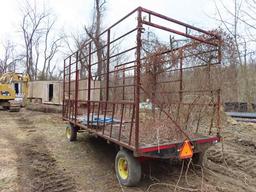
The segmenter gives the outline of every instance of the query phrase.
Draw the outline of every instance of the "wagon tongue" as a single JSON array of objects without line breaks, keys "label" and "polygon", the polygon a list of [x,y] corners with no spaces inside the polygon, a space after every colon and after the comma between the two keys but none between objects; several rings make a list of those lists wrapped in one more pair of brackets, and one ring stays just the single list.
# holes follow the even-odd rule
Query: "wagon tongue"
[{"label": "wagon tongue", "polygon": [[184,159],[191,158],[193,156],[193,152],[191,144],[189,140],[185,140],[182,146],[179,150],[179,157],[180,159]]}]

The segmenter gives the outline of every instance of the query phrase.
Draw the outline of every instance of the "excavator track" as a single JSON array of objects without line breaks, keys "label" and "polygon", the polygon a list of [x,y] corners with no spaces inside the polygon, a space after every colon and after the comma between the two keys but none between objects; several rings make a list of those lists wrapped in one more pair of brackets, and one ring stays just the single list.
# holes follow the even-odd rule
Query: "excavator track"
[{"label": "excavator track", "polygon": [[10,107],[9,110],[11,112],[19,112],[20,111],[20,107]]},{"label": "excavator track", "polygon": [[21,107],[21,103],[16,101],[9,101],[10,104],[9,109],[10,112],[19,112]]}]

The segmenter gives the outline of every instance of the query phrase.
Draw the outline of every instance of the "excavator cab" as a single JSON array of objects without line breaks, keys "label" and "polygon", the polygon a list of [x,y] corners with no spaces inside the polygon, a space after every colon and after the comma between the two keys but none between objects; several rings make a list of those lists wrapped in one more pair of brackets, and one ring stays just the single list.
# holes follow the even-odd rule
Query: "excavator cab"
[{"label": "excavator cab", "polygon": [[0,107],[1,105],[4,109],[8,109],[11,111],[19,111],[21,106],[25,106],[25,101],[27,97],[28,91],[28,85],[29,79],[30,81],[29,75],[10,72],[3,74],[0,78]]}]

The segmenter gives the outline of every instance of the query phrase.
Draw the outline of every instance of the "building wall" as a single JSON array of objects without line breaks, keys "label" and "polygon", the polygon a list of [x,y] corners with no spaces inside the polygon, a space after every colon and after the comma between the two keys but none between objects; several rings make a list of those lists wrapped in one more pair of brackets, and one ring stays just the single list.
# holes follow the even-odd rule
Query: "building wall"
[{"label": "building wall", "polygon": [[33,98],[41,98],[43,103],[47,102],[51,102],[49,100],[49,85],[52,84],[53,84],[53,97],[51,103],[56,104],[62,104],[62,95],[63,85],[62,81],[31,81],[30,83],[29,81],[29,86],[28,97]]},{"label": "building wall", "polygon": [[[28,97],[31,98],[40,98],[42,99],[42,103],[49,103],[49,85],[53,83],[53,98],[51,102],[51,103],[56,104],[62,104],[63,92],[63,81],[31,81],[28,86],[29,88],[28,93]],[[88,91],[86,90],[88,86],[87,80],[80,80],[79,83],[78,100],[87,100],[88,96]],[[90,94],[91,100],[97,101],[100,100],[100,91],[101,90],[97,89],[91,91],[91,96]],[[71,82],[71,90],[70,99],[75,99],[75,81]],[[91,83],[91,88],[98,88],[100,87],[100,83],[99,81],[95,81]],[[66,83],[65,89],[66,91],[65,98],[69,98],[68,93],[68,83]]]}]

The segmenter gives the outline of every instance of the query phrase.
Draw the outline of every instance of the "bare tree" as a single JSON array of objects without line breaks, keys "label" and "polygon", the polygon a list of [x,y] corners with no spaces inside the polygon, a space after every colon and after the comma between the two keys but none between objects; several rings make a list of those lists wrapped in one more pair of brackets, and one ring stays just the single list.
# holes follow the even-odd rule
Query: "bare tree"
[{"label": "bare tree", "polygon": [[43,61],[43,68],[40,77],[41,80],[50,79],[52,78],[54,70],[56,69],[56,65],[52,65],[52,61],[61,46],[61,41],[62,41],[64,37],[62,36],[58,36],[60,37],[50,39],[50,34],[52,30],[55,23],[55,20],[51,20],[53,21],[48,21],[48,22],[44,36],[44,42]]},{"label": "bare tree", "polygon": [[[233,6],[231,9],[229,5],[228,7],[223,1],[215,1],[218,18],[227,33],[233,40],[235,45],[233,53],[235,53],[235,60],[234,57],[230,61],[231,66],[236,64],[237,76],[237,81],[236,79],[238,90],[237,97],[239,101],[245,101],[249,103],[252,103],[255,97],[251,94],[252,86],[251,79],[253,78],[248,74],[250,74],[250,70],[248,66],[248,62],[249,58],[247,57],[252,57],[253,53],[255,55],[255,50],[250,51],[249,49],[254,46],[256,42],[255,34],[256,26],[255,28],[256,20],[256,12],[254,8],[256,8],[256,0],[235,0],[231,1]],[[228,16],[228,20],[224,15]]]},{"label": "bare tree", "polygon": [[93,42],[97,51],[98,65],[97,72],[98,80],[101,80],[101,76],[100,75],[102,71],[103,67],[103,57],[104,53],[102,47],[103,47],[103,43],[101,39],[100,40],[100,35],[102,27],[102,19],[104,14],[106,2],[106,0],[94,0],[95,5],[93,13],[93,21],[90,27],[85,26],[85,30],[87,34]]},{"label": "bare tree", "polygon": [[0,74],[2,74],[9,71],[15,71],[17,62],[21,61],[23,58],[23,56],[19,55],[18,56],[15,52],[15,45],[9,41],[7,41],[4,45],[3,43],[4,53],[1,59],[0,60]]},{"label": "bare tree", "polygon": [[237,56],[239,64],[242,65],[242,59],[240,51],[240,46],[239,48],[240,42],[240,35],[238,30],[240,25],[239,25],[240,20],[239,19],[240,16],[242,3],[244,1],[238,0],[234,0],[234,9],[232,10],[227,7],[222,1],[219,1],[222,7],[226,12],[227,13],[233,17],[233,20],[229,21],[225,20],[222,12],[220,9],[215,0],[215,5],[219,19],[218,19],[223,25],[227,32],[231,35],[234,40],[236,46],[235,49]]},{"label": "bare tree", "polygon": [[[22,20],[21,27],[23,34],[24,41],[25,47],[25,61],[26,73],[30,74],[31,79],[36,79],[37,77],[37,73],[39,57],[39,42],[43,32],[43,26],[44,20],[50,15],[44,11],[41,12],[37,10],[36,4],[33,8],[29,3],[27,0],[24,9],[22,10],[23,14]],[[34,51],[36,52],[36,56],[35,57]]]},{"label": "bare tree", "polygon": [[[62,36],[58,37],[51,33],[54,29],[55,20],[56,20],[49,10],[42,9],[42,10],[37,7],[37,3],[34,3],[33,7],[27,0],[24,9],[23,7],[22,14],[23,14],[21,26],[25,47],[25,65],[26,71],[30,76],[34,80],[39,79],[44,80],[48,79],[52,76],[53,72],[56,68],[56,66],[52,64],[53,59],[56,55],[61,45]],[[43,61],[42,66],[42,70],[40,70],[39,61]]]}]

